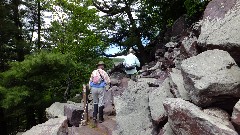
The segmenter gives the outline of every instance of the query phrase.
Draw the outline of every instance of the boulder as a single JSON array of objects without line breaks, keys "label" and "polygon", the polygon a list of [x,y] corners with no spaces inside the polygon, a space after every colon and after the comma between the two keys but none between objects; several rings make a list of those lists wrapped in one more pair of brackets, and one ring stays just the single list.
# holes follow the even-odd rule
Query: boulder
[{"label": "boulder", "polygon": [[238,133],[234,130],[223,124],[219,122],[221,119],[208,114],[203,112],[200,108],[189,102],[179,98],[167,98],[164,103],[164,107],[168,115],[168,123],[169,123],[172,130],[173,130],[174,134],[181,135],[214,135],[218,134],[231,135],[238,135]]},{"label": "boulder", "polygon": [[173,23],[171,36],[175,36],[173,37],[181,35],[187,28],[187,17],[188,16],[184,15],[180,17]]},{"label": "boulder", "polygon": [[158,135],[174,135],[174,134],[169,124],[170,123],[166,123],[162,129],[160,131]]},{"label": "boulder", "polygon": [[233,114],[232,112],[231,120],[235,128],[238,132],[239,134],[240,132],[240,99],[236,104],[233,109]]},{"label": "boulder", "polygon": [[154,122],[155,123],[157,124],[162,121],[168,118],[167,117],[167,116],[163,106],[163,101],[167,98],[173,98],[173,96],[171,92],[170,91],[169,78],[167,78],[162,84],[161,86],[155,89],[151,92],[149,94],[149,105],[151,113],[151,117]]},{"label": "boulder", "polygon": [[239,21],[240,23],[240,0],[212,0],[208,5],[204,13],[204,18],[201,22],[201,33],[198,39],[198,43],[201,50],[203,51],[213,49],[219,49],[223,50],[228,51],[238,64],[240,64],[240,38],[239,34],[240,28]]},{"label": "boulder", "polygon": [[204,109],[203,112],[214,117],[218,118],[217,121],[218,119],[218,123],[220,123],[234,130],[234,128],[231,122],[230,121],[230,115],[225,111],[219,108],[206,108],[208,109]]},{"label": "boulder", "polygon": [[194,33],[190,33],[190,35],[186,37],[182,40],[181,51],[182,55],[184,53],[188,55],[186,57],[188,58],[194,56],[196,56],[198,54],[197,45],[197,37],[192,34]]},{"label": "boulder", "polygon": [[149,90],[147,82],[151,82],[151,78],[141,78],[137,80],[139,82],[135,82],[130,80],[129,83],[128,87],[123,93],[121,97],[120,96],[114,97],[115,106],[117,115],[116,116],[116,122],[118,126],[117,127],[116,131],[114,131],[114,134],[129,135],[150,135],[153,129],[153,127],[150,117],[149,119],[150,113],[150,112],[148,104],[148,94]]},{"label": "boulder", "polygon": [[43,124],[39,124],[35,126],[34,126],[29,130],[22,134],[23,135],[68,135],[68,126],[67,117],[65,116],[60,116],[62,117],[50,119],[44,123]]},{"label": "boulder", "polygon": [[183,100],[188,100],[190,99],[186,90],[184,86],[184,83],[182,74],[180,70],[173,68],[171,73],[170,71],[170,85],[171,91],[174,95],[175,97],[185,99]]},{"label": "boulder", "polygon": [[67,116],[67,118],[70,124],[74,126],[78,127],[80,123],[83,118],[82,113],[83,115],[84,110],[83,109],[83,105],[79,106],[78,106],[71,104],[68,104],[64,105],[64,116]]},{"label": "boulder", "polygon": [[229,10],[230,11],[235,5],[237,0],[211,0],[208,4],[204,12],[203,19],[208,19],[212,20],[216,18],[220,18],[223,19]]},{"label": "boulder", "polygon": [[226,107],[232,108],[235,104],[236,99],[240,98],[240,68],[236,64],[232,57],[230,56],[228,52],[220,50],[214,49],[216,50],[209,50],[202,53],[196,56],[194,56],[183,61],[181,65],[182,69],[182,72],[184,80],[184,85],[189,94],[191,100],[197,105],[203,107],[216,104],[222,105]]},{"label": "boulder", "polygon": [[46,108],[46,115],[48,119],[53,118],[64,116],[64,106],[68,104],[66,103],[64,103],[57,102],[53,103],[49,108]]},{"label": "boulder", "polygon": [[114,90],[113,92],[114,89],[112,88],[107,91],[104,91],[104,114],[107,115],[115,115],[116,114],[114,104],[113,98],[113,94]]}]

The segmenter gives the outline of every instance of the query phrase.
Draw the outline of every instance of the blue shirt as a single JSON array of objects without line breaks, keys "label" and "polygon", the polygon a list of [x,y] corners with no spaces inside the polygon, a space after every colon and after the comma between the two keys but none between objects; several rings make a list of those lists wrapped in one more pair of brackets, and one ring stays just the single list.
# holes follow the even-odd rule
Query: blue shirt
[{"label": "blue shirt", "polygon": [[106,85],[107,84],[103,81],[100,82],[102,83],[96,84],[92,82],[90,82],[90,86],[96,88],[104,88]]}]

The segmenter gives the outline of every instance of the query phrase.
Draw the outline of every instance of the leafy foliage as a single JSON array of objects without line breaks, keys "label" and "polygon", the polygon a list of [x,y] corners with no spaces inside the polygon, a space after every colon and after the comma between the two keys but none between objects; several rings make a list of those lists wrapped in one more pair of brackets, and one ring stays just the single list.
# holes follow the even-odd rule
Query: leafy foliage
[{"label": "leafy foliage", "polygon": [[187,14],[191,17],[195,15],[200,12],[203,12],[206,6],[209,1],[210,0],[185,0],[184,4],[185,8],[186,6]]}]

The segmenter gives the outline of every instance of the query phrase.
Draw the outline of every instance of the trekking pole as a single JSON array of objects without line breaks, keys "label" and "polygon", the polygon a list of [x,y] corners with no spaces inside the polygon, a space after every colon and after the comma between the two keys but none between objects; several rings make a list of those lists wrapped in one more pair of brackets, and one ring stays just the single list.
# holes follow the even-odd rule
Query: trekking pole
[{"label": "trekking pole", "polygon": [[86,123],[88,120],[88,107],[87,94],[87,87],[84,83],[83,88],[83,94],[84,108],[84,112],[83,117]]}]

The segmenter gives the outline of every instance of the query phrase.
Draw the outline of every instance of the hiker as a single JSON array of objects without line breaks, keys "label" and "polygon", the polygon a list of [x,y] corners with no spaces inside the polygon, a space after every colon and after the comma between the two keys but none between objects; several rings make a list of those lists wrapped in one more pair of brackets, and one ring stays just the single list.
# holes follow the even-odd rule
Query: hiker
[{"label": "hiker", "polygon": [[93,71],[90,78],[89,85],[91,89],[91,92],[93,96],[94,110],[93,114],[93,118],[96,122],[97,118],[97,115],[99,111],[99,123],[102,123],[104,121],[103,114],[104,105],[103,101],[104,95],[104,90],[106,90],[105,87],[110,85],[110,78],[106,72],[105,73],[104,69],[106,66],[103,61],[101,61],[96,65],[97,67],[97,69]]},{"label": "hiker", "polygon": [[140,63],[137,57],[134,55],[135,53],[133,49],[129,49],[129,53],[124,59],[123,66],[124,64],[126,75],[127,73],[128,77],[134,81],[138,81],[136,79],[136,75],[137,71],[136,67],[140,67]]}]

